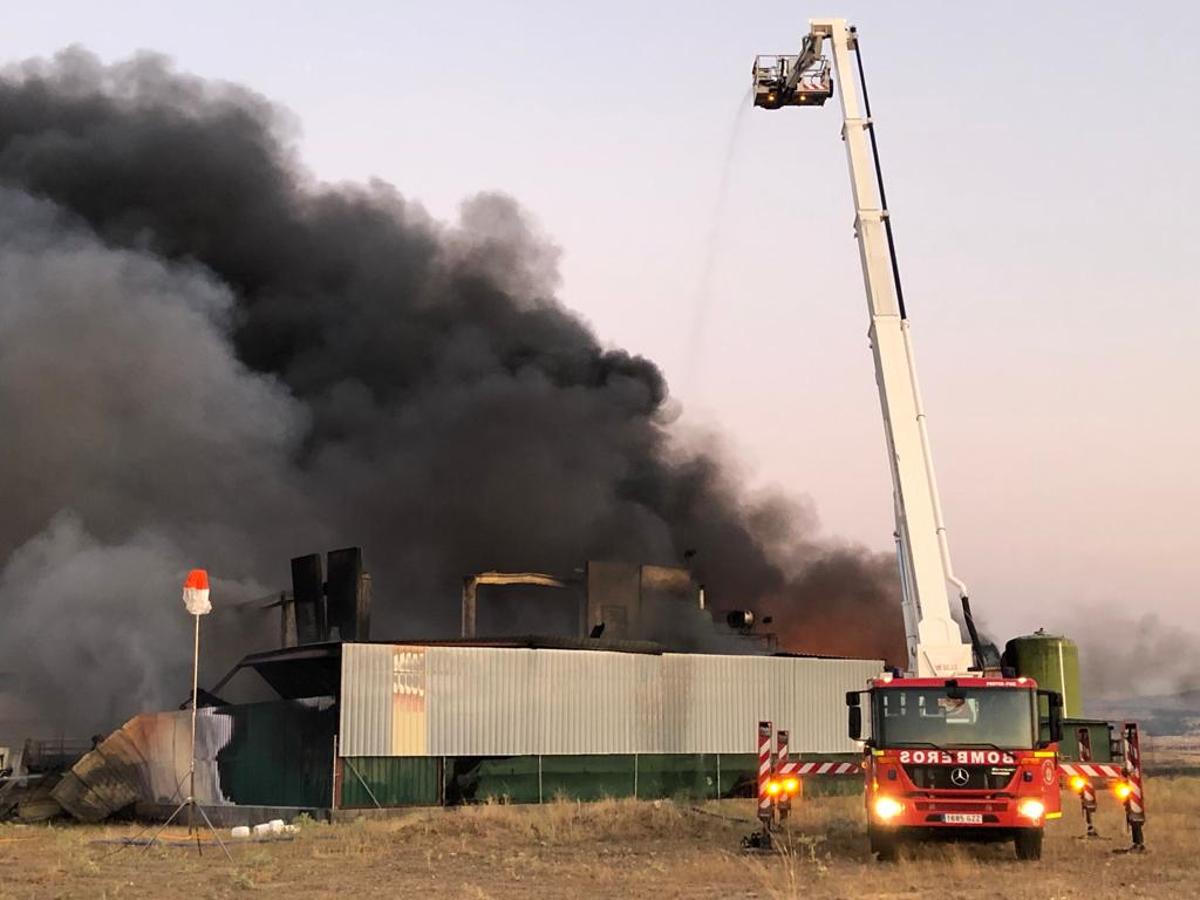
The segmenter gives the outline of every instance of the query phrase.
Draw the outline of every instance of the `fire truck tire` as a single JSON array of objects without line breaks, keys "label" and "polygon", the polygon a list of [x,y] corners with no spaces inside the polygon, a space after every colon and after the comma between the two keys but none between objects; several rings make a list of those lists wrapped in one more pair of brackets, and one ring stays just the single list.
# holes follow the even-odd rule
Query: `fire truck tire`
[{"label": "fire truck tire", "polygon": [[1019,860],[1040,860],[1042,856],[1043,839],[1044,831],[1040,829],[1023,829],[1017,833],[1014,841],[1016,856]]},{"label": "fire truck tire", "polygon": [[895,833],[872,828],[868,828],[868,833],[871,852],[879,862],[896,862],[898,854],[898,839]]}]

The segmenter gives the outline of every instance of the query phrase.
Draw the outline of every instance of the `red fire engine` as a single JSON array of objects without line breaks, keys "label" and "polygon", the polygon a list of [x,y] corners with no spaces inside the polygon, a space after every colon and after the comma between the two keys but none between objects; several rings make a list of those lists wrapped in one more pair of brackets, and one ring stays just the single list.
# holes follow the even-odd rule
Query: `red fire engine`
[{"label": "red fire engine", "polygon": [[[869,736],[865,738],[866,805],[871,849],[881,859],[892,859],[904,840],[942,838],[988,841],[1014,840],[1018,859],[1040,859],[1045,820],[1061,816],[1056,741],[1062,736],[1058,694],[1039,690],[1031,679],[970,677],[949,678],[898,678],[885,676],[873,681],[865,691],[848,693],[851,738],[862,739],[863,708],[869,718]],[[1050,712],[1043,723],[1039,714],[1039,704]]]}]

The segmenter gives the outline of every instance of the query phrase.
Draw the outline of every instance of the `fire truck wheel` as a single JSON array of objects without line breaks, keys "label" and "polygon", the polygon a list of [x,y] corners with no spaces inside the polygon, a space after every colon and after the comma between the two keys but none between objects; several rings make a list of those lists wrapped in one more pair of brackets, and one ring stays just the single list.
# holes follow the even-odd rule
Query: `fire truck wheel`
[{"label": "fire truck wheel", "polygon": [[879,862],[895,862],[898,855],[898,839],[895,833],[869,827],[868,833],[871,852]]},{"label": "fire truck wheel", "polygon": [[1040,860],[1042,856],[1043,836],[1043,829],[1021,829],[1015,838],[1015,850],[1017,858],[1021,860]]}]

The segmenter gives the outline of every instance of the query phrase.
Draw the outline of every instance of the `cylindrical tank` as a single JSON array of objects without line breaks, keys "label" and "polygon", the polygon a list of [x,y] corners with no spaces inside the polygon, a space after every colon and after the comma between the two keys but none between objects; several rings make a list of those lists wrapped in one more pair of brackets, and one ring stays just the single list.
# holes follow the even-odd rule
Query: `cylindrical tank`
[{"label": "cylindrical tank", "polygon": [[1063,695],[1065,718],[1083,718],[1083,702],[1077,645],[1066,637],[1048,634],[1040,630],[1033,634],[1012,639],[1007,642],[1004,655],[1007,664],[1015,668],[1018,675],[1033,678],[1040,688],[1056,691]]}]

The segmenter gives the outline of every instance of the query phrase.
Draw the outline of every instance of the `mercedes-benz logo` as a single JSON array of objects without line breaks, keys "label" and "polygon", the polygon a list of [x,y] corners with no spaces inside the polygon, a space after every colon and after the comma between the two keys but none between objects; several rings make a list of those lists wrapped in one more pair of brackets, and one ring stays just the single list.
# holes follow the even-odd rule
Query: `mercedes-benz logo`
[{"label": "mercedes-benz logo", "polygon": [[957,767],[951,771],[950,779],[955,786],[961,787],[965,785],[969,782],[970,778],[969,772],[965,768]]}]

